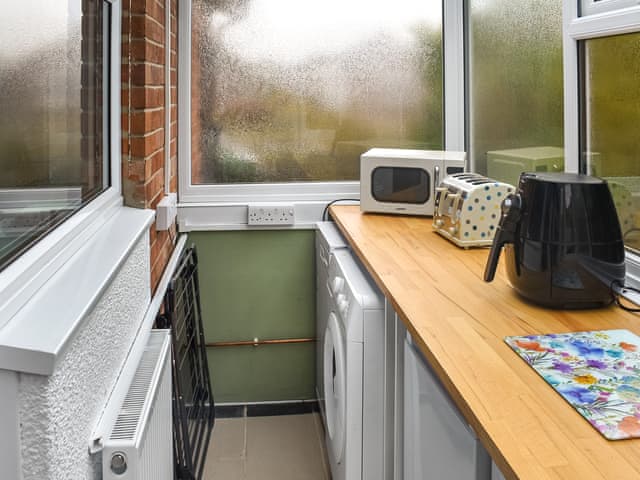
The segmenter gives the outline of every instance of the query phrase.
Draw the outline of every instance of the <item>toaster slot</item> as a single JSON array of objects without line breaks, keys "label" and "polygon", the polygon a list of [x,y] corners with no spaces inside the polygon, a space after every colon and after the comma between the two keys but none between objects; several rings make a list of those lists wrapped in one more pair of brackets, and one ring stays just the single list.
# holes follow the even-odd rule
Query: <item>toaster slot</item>
[{"label": "toaster slot", "polygon": [[479,177],[477,174],[471,173],[464,173],[462,174],[456,174],[452,175],[453,177],[458,179],[461,180],[466,180],[475,179]]}]

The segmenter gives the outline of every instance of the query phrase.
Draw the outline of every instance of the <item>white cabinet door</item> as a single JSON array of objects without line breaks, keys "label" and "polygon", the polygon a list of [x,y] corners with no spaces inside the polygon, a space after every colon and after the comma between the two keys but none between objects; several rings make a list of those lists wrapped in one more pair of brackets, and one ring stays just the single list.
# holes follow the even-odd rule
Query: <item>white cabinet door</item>
[{"label": "white cabinet door", "polygon": [[491,473],[490,459],[486,452],[454,405],[418,350],[408,335],[404,350],[405,395],[404,404],[404,480],[440,480],[444,479],[467,480],[489,480]]},{"label": "white cabinet door", "polygon": [[384,480],[403,480],[402,432],[403,422],[402,408],[403,404],[404,383],[402,370],[405,329],[389,301],[385,299],[384,358]]},{"label": "white cabinet door", "polygon": [[497,466],[492,461],[492,467],[491,480],[505,480],[505,478]]}]

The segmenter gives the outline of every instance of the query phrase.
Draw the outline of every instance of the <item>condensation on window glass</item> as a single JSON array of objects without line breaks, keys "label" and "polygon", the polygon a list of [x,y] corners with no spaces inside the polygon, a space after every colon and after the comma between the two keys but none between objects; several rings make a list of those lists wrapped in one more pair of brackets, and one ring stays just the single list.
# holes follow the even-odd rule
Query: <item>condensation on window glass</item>
[{"label": "condensation on window glass", "polygon": [[5,2],[0,20],[0,198],[0,270],[37,239],[107,187],[109,183],[108,173],[103,163],[107,154],[105,129],[107,125],[108,110],[102,106],[108,99],[103,78],[106,73],[104,59],[106,46],[103,40],[104,7],[100,1],[80,1],[23,0],[19,2]]},{"label": "condensation on window glass", "polygon": [[640,41],[640,32],[626,35],[591,39],[584,42],[585,81],[584,118],[583,125],[585,129],[583,150],[587,153],[583,159],[587,172],[607,179],[615,202],[626,245],[640,253]]},{"label": "condensation on window glass", "polygon": [[563,134],[562,8],[562,2],[555,0],[469,0],[469,51],[470,135],[471,156],[477,171],[495,179],[516,185],[522,171],[564,171]]},{"label": "condensation on window glass", "polygon": [[359,155],[372,147],[391,147],[421,149],[441,149],[443,142],[442,69],[442,15],[441,0],[326,0],[322,2],[303,2],[296,0],[192,0],[192,180],[193,184],[333,181],[359,179]]}]

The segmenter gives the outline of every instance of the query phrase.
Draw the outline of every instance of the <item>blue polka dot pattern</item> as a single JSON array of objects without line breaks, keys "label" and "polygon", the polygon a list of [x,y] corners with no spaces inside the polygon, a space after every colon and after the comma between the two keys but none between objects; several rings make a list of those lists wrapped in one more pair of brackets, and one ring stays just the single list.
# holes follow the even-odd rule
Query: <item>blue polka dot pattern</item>
[{"label": "blue polka dot pattern", "polygon": [[[453,192],[459,195],[456,212],[451,207],[441,214],[434,215],[434,228],[440,233],[458,245],[463,247],[491,245],[494,236],[500,219],[500,206],[503,199],[506,195],[514,191],[513,186],[483,177],[479,175],[469,173],[464,174],[464,178],[459,178],[455,175],[445,178],[440,186],[447,186],[447,192],[437,195],[447,195]],[[451,231],[457,232],[452,235]]]}]

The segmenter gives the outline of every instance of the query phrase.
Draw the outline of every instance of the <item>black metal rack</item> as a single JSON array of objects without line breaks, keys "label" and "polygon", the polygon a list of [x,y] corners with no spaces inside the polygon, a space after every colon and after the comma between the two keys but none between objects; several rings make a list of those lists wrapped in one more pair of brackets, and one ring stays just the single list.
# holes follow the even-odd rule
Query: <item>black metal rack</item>
[{"label": "black metal rack", "polygon": [[196,248],[192,246],[184,251],[168,286],[164,299],[164,313],[158,316],[155,324],[160,328],[172,328],[173,368],[173,410],[175,478],[179,480],[202,480],[208,446],[215,419],[214,401],[210,382],[200,303]]}]

